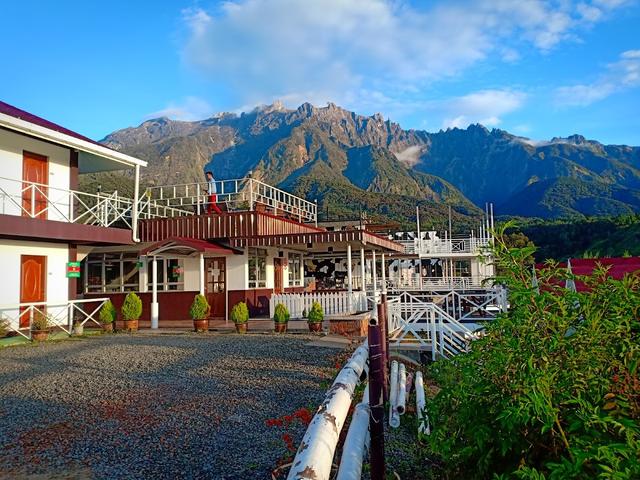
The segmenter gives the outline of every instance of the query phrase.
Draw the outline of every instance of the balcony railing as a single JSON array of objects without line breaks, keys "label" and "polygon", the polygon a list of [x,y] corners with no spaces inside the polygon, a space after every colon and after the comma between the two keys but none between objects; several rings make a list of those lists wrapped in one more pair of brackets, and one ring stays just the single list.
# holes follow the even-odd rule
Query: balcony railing
[{"label": "balcony railing", "polygon": [[466,237],[468,238],[434,239],[411,239],[395,240],[399,243],[405,246],[405,253],[410,254],[416,254],[422,256],[449,255],[458,255],[456,254],[466,255],[470,254],[475,255],[479,255],[490,243],[490,238],[486,238]]},{"label": "balcony railing", "polygon": [[[132,228],[132,221],[133,199],[119,195],[117,191],[109,194],[100,193],[93,194],[67,189],[62,189],[38,183],[0,177],[0,213],[5,214],[106,227]],[[142,219],[181,216],[194,214],[192,212],[157,203],[147,196],[142,196],[139,201],[138,208],[138,217]]]},{"label": "balcony railing", "polygon": [[[304,199],[255,179],[245,178],[241,179],[219,180],[214,182],[216,189],[216,203],[224,204],[229,211],[256,210],[263,208],[277,215],[285,216],[301,222],[315,223],[317,219],[317,205]],[[181,209],[190,208],[197,212],[205,211],[209,202],[208,184],[205,182],[152,187],[147,190],[148,198],[156,204]]]}]

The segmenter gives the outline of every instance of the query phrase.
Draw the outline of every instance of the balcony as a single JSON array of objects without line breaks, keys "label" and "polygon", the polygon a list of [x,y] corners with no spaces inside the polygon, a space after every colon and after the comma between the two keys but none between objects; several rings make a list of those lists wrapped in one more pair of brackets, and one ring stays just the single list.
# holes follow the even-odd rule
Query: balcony
[{"label": "balcony", "polygon": [[[287,218],[302,223],[317,223],[317,205],[304,199],[255,179],[249,178],[222,180],[215,181],[217,204],[224,210],[232,212],[241,211],[260,211]],[[153,205],[204,213],[209,202],[208,184],[204,182],[154,187],[147,189],[146,195]]]},{"label": "balcony", "polygon": [[486,248],[490,245],[491,239],[488,237],[474,237],[446,238],[442,239],[434,235],[430,238],[394,239],[397,242],[404,245],[406,254],[422,257],[460,257],[477,256],[483,253]]}]

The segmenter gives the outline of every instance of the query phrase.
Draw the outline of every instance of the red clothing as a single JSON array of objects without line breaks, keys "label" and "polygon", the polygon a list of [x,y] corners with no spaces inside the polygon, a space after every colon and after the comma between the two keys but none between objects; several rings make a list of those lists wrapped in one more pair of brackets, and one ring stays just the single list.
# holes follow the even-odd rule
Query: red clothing
[{"label": "red clothing", "polygon": [[208,208],[207,213],[211,214],[215,212],[216,213],[221,215],[222,211],[217,205],[217,195],[215,194],[211,194],[213,195],[209,195]]}]

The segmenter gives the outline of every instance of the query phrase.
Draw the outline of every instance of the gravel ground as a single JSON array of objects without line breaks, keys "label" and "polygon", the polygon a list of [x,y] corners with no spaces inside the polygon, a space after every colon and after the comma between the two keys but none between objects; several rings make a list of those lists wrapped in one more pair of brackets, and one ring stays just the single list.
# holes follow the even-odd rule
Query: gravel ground
[{"label": "gravel ground", "polygon": [[[0,349],[0,478],[170,478],[269,479],[269,473],[286,451],[282,439],[283,430],[266,425],[266,420],[291,414],[300,407],[316,407],[325,397],[321,382],[328,379],[333,350],[304,346],[310,337],[305,336],[184,334],[180,335],[115,335],[21,347]],[[297,446],[305,427],[300,424],[288,429]]]}]

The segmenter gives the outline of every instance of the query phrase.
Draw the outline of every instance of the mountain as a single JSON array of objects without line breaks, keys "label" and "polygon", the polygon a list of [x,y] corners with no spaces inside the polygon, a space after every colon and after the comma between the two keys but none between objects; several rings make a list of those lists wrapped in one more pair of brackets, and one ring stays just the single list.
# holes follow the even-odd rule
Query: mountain
[{"label": "mountain", "polygon": [[486,201],[495,202],[498,214],[554,217],[627,213],[640,210],[640,148],[602,144],[577,135],[537,143],[498,129],[489,130],[479,124],[432,133],[416,130],[406,130],[379,115],[362,116],[331,103],[321,108],[305,103],[293,111],[277,103],[242,114],[222,113],[201,121],[191,122],[175,121],[164,118],[149,120],[137,127],[116,131],[101,141],[108,146],[147,160],[150,166],[143,173],[143,180],[150,184],[201,182],[205,168],[212,170],[217,178],[238,178],[251,171],[253,176],[319,202],[320,210],[336,215],[352,215],[362,208],[381,217],[409,222],[413,218],[416,203],[420,203],[426,221],[441,222],[449,205],[456,216],[474,223]]}]

